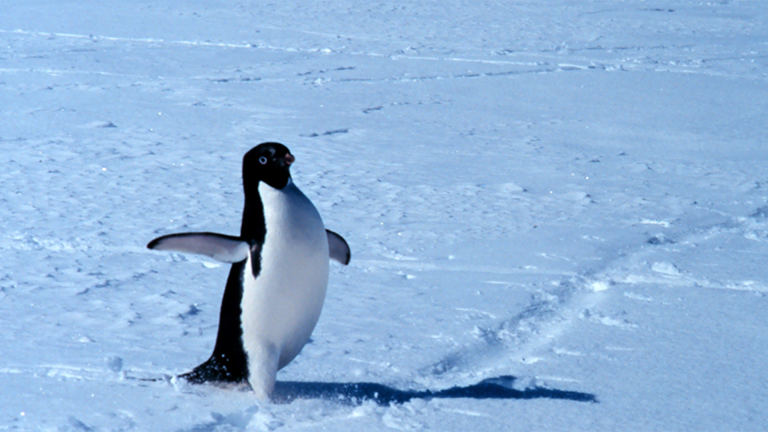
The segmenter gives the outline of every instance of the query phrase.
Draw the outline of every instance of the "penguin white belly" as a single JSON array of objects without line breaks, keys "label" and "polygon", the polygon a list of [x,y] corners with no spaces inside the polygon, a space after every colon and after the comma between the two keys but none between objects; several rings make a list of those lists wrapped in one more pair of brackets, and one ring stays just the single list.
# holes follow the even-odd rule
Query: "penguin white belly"
[{"label": "penguin white belly", "polygon": [[327,236],[321,217],[309,199],[289,180],[288,185],[281,190],[275,189],[264,183],[259,184],[259,191],[265,210],[266,235],[260,256],[260,273],[254,277],[252,270],[252,260],[259,258],[250,253],[244,270],[243,281],[242,314],[243,346],[248,359],[249,382],[259,397],[267,399],[273,390],[276,372],[296,357],[307,342],[319,318],[326,294],[329,269]]}]

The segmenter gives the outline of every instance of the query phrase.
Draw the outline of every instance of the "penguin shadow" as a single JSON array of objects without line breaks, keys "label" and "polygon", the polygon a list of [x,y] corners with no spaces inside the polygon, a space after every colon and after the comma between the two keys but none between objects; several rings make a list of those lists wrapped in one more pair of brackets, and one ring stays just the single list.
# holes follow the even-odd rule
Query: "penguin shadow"
[{"label": "penguin shadow", "polygon": [[381,406],[406,403],[414,399],[455,399],[459,398],[480,399],[548,399],[598,403],[598,399],[594,394],[535,386],[523,389],[517,389],[512,386],[517,378],[513,376],[501,376],[496,378],[485,379],[476,384],[463,387],[454,387],[438,391],[426,390],[420,391],[402,390],[376,383],[334,383],[312,382],[277,382],[273,395],[273,402],[286,404],[298,399],[319,399],[330,400],[352,405],[359,405],[370,400]]}]

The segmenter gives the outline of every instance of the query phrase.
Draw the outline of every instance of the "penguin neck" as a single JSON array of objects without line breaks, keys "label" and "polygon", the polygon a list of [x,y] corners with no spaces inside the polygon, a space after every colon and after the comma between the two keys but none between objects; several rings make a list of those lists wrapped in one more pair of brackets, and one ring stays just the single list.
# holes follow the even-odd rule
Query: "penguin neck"
[{"label": "penguin neck", "polygon": [[246,186],[245,195],[245,200],[240,237],[252,244],[263,244],[266,233],[266,226],[263,203],[258,190],[258,181],[250,191]]},{"label": "penguin neck", "polygon": [[[241,231],[241,238],[247,241],[252,245],[256,244],[263,245],[266,234],[266,219],[264,209],[264,200],[261,195],[260,188],[262,181],[245,183],[245,201]],[[280,189],[276,189],[264,182],[267,199],[270,199],[274,192],[282,193],[295,194],[298,190],[293,183],[289,176],[284,187]]]}]

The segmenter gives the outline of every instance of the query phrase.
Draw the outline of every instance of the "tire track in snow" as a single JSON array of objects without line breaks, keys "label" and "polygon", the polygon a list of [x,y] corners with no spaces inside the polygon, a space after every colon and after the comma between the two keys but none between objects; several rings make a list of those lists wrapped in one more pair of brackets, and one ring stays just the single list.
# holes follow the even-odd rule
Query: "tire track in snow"
[{"label": "tire track in snow", "polygon": [[68,33],[46,32],[31,31],[19,29],[17,30],[0,30],[0,34],[13,34],[37,37],[44,37],[49,38],[53,37],[74,39],[93,40],[91,41],[104,40],[118,42],[126,42],[144,44],[163,45],[178,45],[197,46],[227,48],[254,48],[254,45],[242,43],[240,44],[219,42],[197,41],[187,41],[183,40],[169,41],[163,39],[149,38],[140,38],[118,37],[99,35],[89,35]]},{"label": "tire track in snow", "polygon": [[[34,37],[56,38],[138,44],[152,46],[177,46],[249,50],[258,49],[289,53],[308,53],[325,55],[342,54],[352,57],[366,57],[387,59],[391,61],[408,61],[458,63],[492,66],[515,66],[523,69],[473,72],[457,74],[440,74],[425,76],[409,76],[374,78],[361,77],[324,79],[322,83],[426,81],[446,79],[467,79],[487,77],[505,77],[524,74],[535,74],[593,70],[606,71],[639,71],[648,70],[656,72],[697,73],[714,76],[737,77],[731,73],[724,73],[701,68],[712,59],[702,59],[697,62],[674,60],[663,62],[659,60],[647,60],[646,56],[636,58],[618,57],[625,51],[636,51],[640,55],[666,47],[660,46],[641,47],[635,46],[605,47],[601,46],[567,50],[570,54],[582,52],[603,54],[616,53],[617,57],[612,60],[584,56],[578,57],[569,55],[567,64],[561,61],[563,57],[551,49],[506,52],[502,50],[500,55],[518,55],[533,59],[528,61],[462,57],[456,56],[430,56],[399,54],[384,54],[373,52],[344,52],[327,48],[304,48],[274,45],[263,41],[253,42],[217,42],[194,40],[170,40],[158,38],[139,38],[23,30],[0,30],[0,34],[20,35]],[[151,79],[157,77],[143,76],[104,71],[49,69],[2,68],[0,72],[9,73],[23,73],[34,72],[52,75],[90,75],[115,76],[138,79]],[[222,81],[220,77],[192,77],[198,79]],[[738,77],[768,79],[764,76],[738,75]],[[312,35],[329,36],[318,32],[304,32]],[[264,29],[281,30],[267,27]],[[257,81],[265,79],[260,77]]]},{"label": "tire track in snow", "polygon": [[[540,290],[525,310],[488,328],[475,328],[475,335],[479,341],[469,346],[464,346],[420,370],[418,381],[447,374],[465,381],[504,372],[543,360],[552,353],[579,356],[579,352],[559,352],[554,347],[559,337],[565,333],[577,322],[584,320],[626,331],[639,331],[638,325],[620,316],[614,316],[600,312],[600,304],[609,297],[602,294],[606,290],[625,289],[624,296],[638,301],[647,302],[656,300],[633,294],[628,288],[637,284],[645,284],[703,289],[713,289],[752,292],[763,295],[768,292],[768,283],[751,280],[712,280],[702,275],[691,274],[678,268],[674,259],[654,259],[661,254],[670,253],[663,243],[654,242],[654,236],[646,242],[622,249],[623,252],[599,267],[585,270],[577,274],[565,275],[551,287]],[[759,208],[749,217],[721,215],[721,221],[713,224],[687,227],[683,225],[674,238],[674,246],[695,246],[709,242],[716,243],[729,236],[742,236],[750,240],[759,235],[764,243],[768,240],[768,225],[762,220]],[[643,220],[638,225],[654,224],[668,228],[675,228],[671,222]]]}]

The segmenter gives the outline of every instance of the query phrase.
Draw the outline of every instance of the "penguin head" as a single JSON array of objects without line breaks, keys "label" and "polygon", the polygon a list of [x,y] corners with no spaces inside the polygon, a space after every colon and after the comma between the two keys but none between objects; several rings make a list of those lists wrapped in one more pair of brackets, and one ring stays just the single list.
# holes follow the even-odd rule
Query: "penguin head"
[{"label": "penguin head", "polygon": [[243,160],[243,180],[246,191],[251,190],[257,190],[258,182],[262,181],[276,189],[282,189],[287,185],[290,178],[290,173],[289,168],[295,159],[287,147],[281,144],[272,142],[267,142],[258,145],[246,153]]}]

